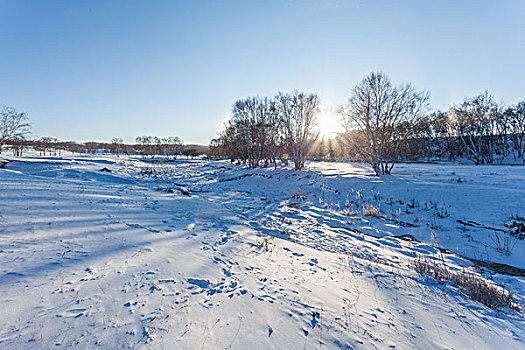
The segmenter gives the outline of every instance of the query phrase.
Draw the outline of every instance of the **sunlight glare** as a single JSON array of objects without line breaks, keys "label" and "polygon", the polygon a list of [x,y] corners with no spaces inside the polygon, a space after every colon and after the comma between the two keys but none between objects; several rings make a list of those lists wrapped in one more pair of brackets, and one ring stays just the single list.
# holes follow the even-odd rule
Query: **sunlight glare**
[{"label": "sunlight glare", "polygon": [[336,137],[338,133],[344,132],[340,122],[340,117],[333,108],[323,108],[318,115],[317,126],[316,124],[315,130],[320,133],[319,137],[322,138],[328,139]]}]

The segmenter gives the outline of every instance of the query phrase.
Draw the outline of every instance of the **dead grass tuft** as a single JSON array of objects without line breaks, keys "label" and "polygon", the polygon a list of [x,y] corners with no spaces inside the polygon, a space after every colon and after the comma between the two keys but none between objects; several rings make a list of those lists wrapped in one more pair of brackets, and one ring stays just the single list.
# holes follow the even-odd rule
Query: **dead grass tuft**
[{"label": "dead grass tuft", "polygon": [[463,267],[461,271],[451,271],[447,266],[443,254],[443,250],[440,246],[439,240],[436,234],[432,230],[431,234],[433,243],[432,245],[438,255],[432,254],[432,260],[420,256],[415,258],[411,267],[417,272],[422,275],[433,277],[438,282],[443,283],[447,281],[458,287],[461,293],[493,309],[495,309],[507,307],[517,312],[522,312],[522,309],[517,302],[512,293],[505,288],[496,286],[480,276],[475,274]]},{"label": "dead grass tuft", "polygon": [[363,208],[363,212],[364,216],[371,217],[380,218],[380,214],[378,209],[372,205],[364,205]]},{"label": "dead grass tuft", "polygon": [[293,199],[297,199],[304,200],[308,197],[307,196],[303,194],[298,190],[296,191],[295,191],[293,195],[290,197]]},{"label": "dead grass tuft", "polygon": [[463,270],[458,272],[450,271],[445,264],[443,260],[432,260],[422,257],[418,257],[413,261],[412,268],[421,275],[430,276],[440,283],[449,282],[458,287],[461,293],[493,309],[495,309],[507,307],[517,312],[522,312],[522,308],[518,304],[513,294],[503,287],[499,287],[492,284],[486,280],[470,272],[464,268]]},{"label": "dead grass tuft", "polygon": [[269,246],[267,237],[263,237],[265,238],[257,239],[253,245],[261,249],[264,249],[265,251],[269,251]]},{"label": "dead grass tuft", "polygon": [[506,255],[511,255],[513,249],[516,244],[518,239],[516,238],[513,239],[512,231],[508,230],[501,233],[495,230],[492,238],[495,245],[495,249],[499,252]]}]

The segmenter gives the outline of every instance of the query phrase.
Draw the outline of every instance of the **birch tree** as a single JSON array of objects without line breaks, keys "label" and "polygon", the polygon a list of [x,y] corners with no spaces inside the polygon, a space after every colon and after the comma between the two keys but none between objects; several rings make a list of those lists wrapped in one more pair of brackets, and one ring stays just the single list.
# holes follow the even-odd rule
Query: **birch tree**
[{"label": "birch tree", "polygon": [[452,126],[462,145],[467,152],[467,156],[477,164],[481,164],[492,163],[495,149],[494,144],[497,134],[495,121],[499,120],[500,109],[492,96],[486,92],[484,93],[474,97],[465,99],[461,104],[453,106],[450,111],[452,118]]},{"label": "birch tree", "polygon": [[387,76],[382,73],[372,72],[353,88],[352,94],[345,105],[339,108],[343,123],[348,135],[351,130],[359,129],[364,133],[366,145],[364,145],[367,161],[372,167],[377,175],[382,174],[390,174],[392,169],[402,154],[404,142],[411,134],[413,124],[427,112],[428,106],[429,92],[417,92],[409,83],[393,86]]},{"label": "birch tree", "polygon": [[277,105],[282,123],[285,142],[291,152],[291,157],[294,163],[296,170],[301,170],[304,166],[305,161],[309,151],[314,142],[318,138],[318,133],[314,132],[317,121],[317,115],[319,112],[319,99],[317,95],[313,93],[307,94],[303,92],[295,91],[287,94],[283,93],[278,93],[276,97]]}]

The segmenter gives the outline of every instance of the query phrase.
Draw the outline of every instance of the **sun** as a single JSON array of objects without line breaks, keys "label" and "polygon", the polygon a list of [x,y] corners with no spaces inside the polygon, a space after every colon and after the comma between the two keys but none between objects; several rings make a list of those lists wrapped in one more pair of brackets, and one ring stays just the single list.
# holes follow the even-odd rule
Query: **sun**
[{"label": "sun", "polygon": [[327,139],[336,137],[338,133],[344,132],[340,122],[340,115],[335,112],[332,108],[325,108],[318,114],[317,123],[315,130],[320,133],[319,137]]}]

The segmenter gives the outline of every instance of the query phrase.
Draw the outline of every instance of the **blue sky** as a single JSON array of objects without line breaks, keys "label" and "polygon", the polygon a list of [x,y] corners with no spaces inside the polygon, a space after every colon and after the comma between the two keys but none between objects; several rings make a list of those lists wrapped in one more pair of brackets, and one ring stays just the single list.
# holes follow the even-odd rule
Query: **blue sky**
[{"label": "blue sky", "polygon": [[[48,1],[0,0],[0,104],[12,106],[28,113],[33,125],[33,137],[53,136],[66,140],[89,141],[108,141],[113,137],[122,137],[130,143],[138,135],[179,136],[186,142],[206,144],[219,133],[235,99],[253,95],[272,95],[278,91],[304,90],[318,93],[325,109],[338,106],[348,97],[352,87],[371,71],[384,71],[394,83],[410,82],[418,88],[430,90],[432,107],[442,110],[466,97],[488,90],[499,100],[514,103],[525,98],[525,1],[335,1],[330,0],[272,1]],[[322,117],[322,130],[329,131],[337,126],[336,117],[325,112]]]}]

